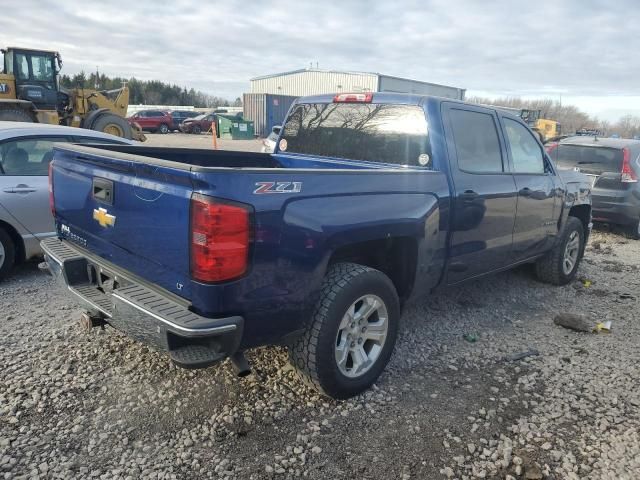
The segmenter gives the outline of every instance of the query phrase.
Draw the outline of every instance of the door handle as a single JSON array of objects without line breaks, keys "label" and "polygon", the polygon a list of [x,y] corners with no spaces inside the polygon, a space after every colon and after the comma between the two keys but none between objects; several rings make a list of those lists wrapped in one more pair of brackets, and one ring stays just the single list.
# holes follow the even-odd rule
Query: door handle
[{"label": "door handle", "polygon": [[8,193],[29,193],[36,192],[36,188],[31,187],[24,185],[20,185],[10,189],[12,190]]},{"label": "door handle", "polygon": [[530,188],[526,187],[518,191],[520,196],[526,197],[531,196],[532,192],[532,191]]},{"label": "door handle", "polygon": [[472,190],[465,190],[460,196],[462,199],[467,200],[473,200],[479,197],[478,193]]}]

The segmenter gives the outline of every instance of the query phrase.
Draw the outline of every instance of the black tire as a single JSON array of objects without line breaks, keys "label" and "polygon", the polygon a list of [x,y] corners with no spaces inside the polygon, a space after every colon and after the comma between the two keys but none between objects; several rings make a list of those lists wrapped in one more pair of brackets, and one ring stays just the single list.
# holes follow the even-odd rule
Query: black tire
[{"label": "black tire", "polygon": [[109,113],[106,113],[99,116],[93,123],[91,127],[91,130],[99,131],[123,138],[128,139],[132,139],[132,129],[130,124],[123,118],[117,115]]},{"label": "black tire", "polygon": [[632,239],[636,240],[640,240],[640,218],[637,220],[632,224],[627,227],[627,235]]},{"label": "black tire", "polygon": [[[339,263],[330,267],[323,282],[320,298],[311,321],[305,333],[289,347],[289,360],[305,383],[323,394],[336,399],[344,399],[356,395],[369,388],[377,379],[389,361],[395,344],[400,316],[399,299],[394,285],[386,275],[379,271],[362,265],[350,263]],[[382,301],[387,312],[387,333],[378,355],[371,365],[361,376],[349,377],[340,372],[335,354],[340,324],[348,309],[364,295],[376,296]]]},{"label": "black tire", "polygon": [[0,106],[0,121],[10,121],[23,122],[34,123],[35,121],[34,117],[28,112],[22,109],[17,108],[6,109],[2,109]]},{"label": "black tire", "polygon": [[160,124],[157,130],[159,134],[165,134],[169,133],[169,129],[168,125],[164,124]]},{"label": "black tire", "polygon": [[199,125],[194,125],[191,130],[193,134],[201,134],[202,129],[201,128]]},{"label": "black tire", "polygon": [[[565,285],[573,280],[578,270],[580,261],[583,255],[585,246],[585,237],[583,224],[578,218],[569,216],[556,245],[549,253],[537,261],[535,265],[537,278],[544,282],[556,285]],[[574,232],[578,232],[579,238],[578,256],[571,270],[567,274],[563,267],[567,246]]]},{"label": "black tire", "polygon": [[0,252],[4,252],[4,255],[0,256],[0,281],[2,281],[10,272],[15,262],[15,245],[11,237],[4,229],[0,228]]}]

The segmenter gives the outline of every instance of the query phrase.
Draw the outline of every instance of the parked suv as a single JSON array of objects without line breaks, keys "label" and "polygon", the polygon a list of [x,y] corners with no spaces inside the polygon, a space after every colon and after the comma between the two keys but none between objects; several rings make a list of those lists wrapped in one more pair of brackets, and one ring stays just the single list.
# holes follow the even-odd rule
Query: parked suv
[{"label": "parked suv", "polygon": [[638,176],[640,172],[640,140],[605,138],[590,136],[573,136],[547,146],[547,151],[559,169],[574,169],[588,175],[592,180],[593,220],[625,226],[633,238],[640,239],[640,186],[638,182]]},{"label": "parked suv", "polygon": [[216,119],[216,115],[212,113],[196,116],[196,117],[187,119],[180,124],[180,130],[184,133],[188,133],[199,134],[202,132],[206,132],[211,129],[211,125]]},{"label": "parked suv", "polygon": [[170,131],[174,122],[172,116],[169,112],[157,110],[141,110],[127,119],[131,124],[136,123],[144,130],[165,134]]},{"label": "parked suv", "polygon": [[174,110],[170,112],[173,122],[171,126],[172,131],[180,131],[180,124],[187,119],[196,117],[201,113],[196,111],[180,110]]}]

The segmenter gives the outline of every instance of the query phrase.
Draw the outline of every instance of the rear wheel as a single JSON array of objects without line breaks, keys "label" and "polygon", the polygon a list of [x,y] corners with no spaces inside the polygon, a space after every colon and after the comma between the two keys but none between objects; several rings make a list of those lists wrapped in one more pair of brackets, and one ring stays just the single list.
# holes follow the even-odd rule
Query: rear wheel
[{"label": "rear wheel", "polygon": [[367,389],[376,381],[388,362],[395,344],[400,314],[398,295],[391,280],[381,272],[365,266],[351,263],[340,263],[332,266],[324,280],[320,299],[317,305],[312,321],[307,330],[289,349],[290,362],[295,366],[303,381],[322,393],[334,398],[349,398]]},{"label": "rear wheel", "polygon": [[128,122],[123,118],[111,113],[107,113],[100,116],[94,121],[91,130],[99,131],[123,138],[130,139],[132,138],[132,129]]},{"label": "rear wheel", "polygon": [[25,110],[13,108],[11,109],[2,109],[0,106],[0,121],[11,121],[24,122],[35,123],[35,118],[27,112]]},{"label": "rear wheel", "polygon": [[636,240],[640,240],[640,217],[639,219],[629,226],[627,230],[628,234],[631,238]]},{"label": "rear wheel", "polygon": [[0,228],[0,280],[3,280],[9,273],[15,262],[15,245],[9,234],[4,229]]},{"label": "rear wheel", "polygon": [[564,285],[570,282],[575,276],[584,251],[584,228],[582,222],[576,217],[569,216],[556,245],[549,253],[536,262],[536,276],[542,281],[557,285]]},{"label": "rear wheel", "polygon": [[164,124],[161,124],[158,128],[158,132],[162,134],[166,134],[169,132],[169,128],[168,125]]}]

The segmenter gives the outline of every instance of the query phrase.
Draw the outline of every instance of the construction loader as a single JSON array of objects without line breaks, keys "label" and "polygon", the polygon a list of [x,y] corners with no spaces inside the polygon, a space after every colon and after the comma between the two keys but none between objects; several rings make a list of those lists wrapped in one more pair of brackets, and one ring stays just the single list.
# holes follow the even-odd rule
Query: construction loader
[{"label": "construction loader", "polygon": [[106,91],[82,88],[67,89],[60,87],[59,77],[62,61],[59,52],[10,47],[0,51],[4,54],[4,67],[0,75],[0,121],[16,121],[66,125],[100,131],[129,139],[144,141],[145,137],[138,126],[130,124],[125,118],[129,101],[129,90],[126,85],[119,89]]}]

